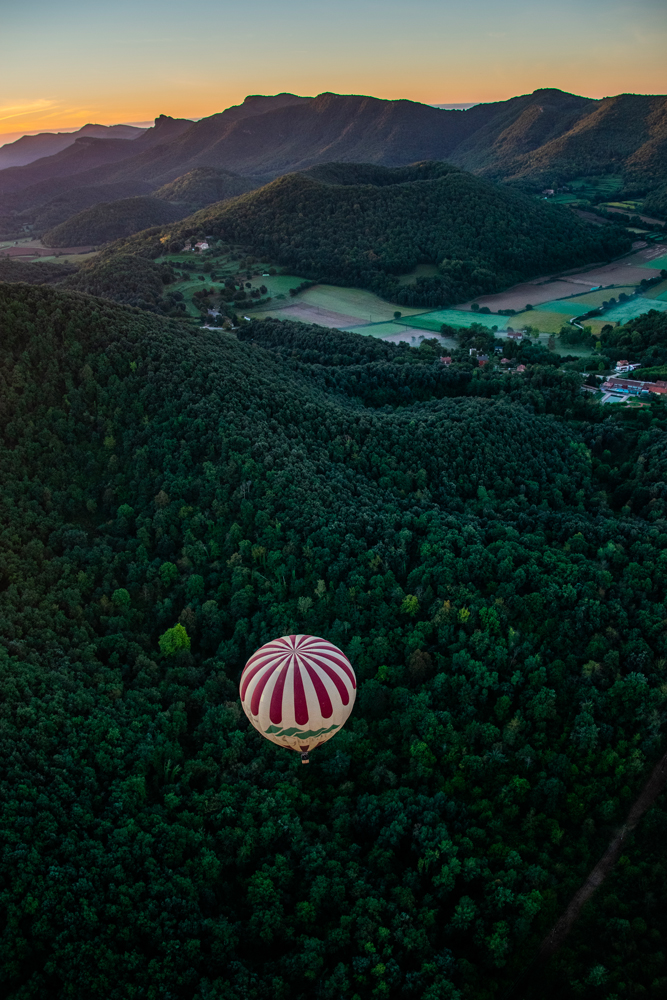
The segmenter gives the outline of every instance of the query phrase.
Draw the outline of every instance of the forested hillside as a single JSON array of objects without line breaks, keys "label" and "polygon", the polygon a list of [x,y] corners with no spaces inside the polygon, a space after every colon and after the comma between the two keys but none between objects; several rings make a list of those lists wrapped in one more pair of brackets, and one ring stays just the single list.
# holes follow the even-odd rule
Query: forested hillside
[{"label": "forested hillside", "polygon": [[0,256],[0,281],[13,283],[22,282],[29,284],[59,283],[67,277],[76,273],[77,267],[71,264],[42,261],[28,262],[8,257]]},{"label": "forested hillside", "polygon": [[[3,990],[9,997],[125,1000],[132,996],[238,1000],[500,999],[537,952],[540,940],[603,850],[664,747],[667,565],[666,414],[660,399],[641,409],[599,408],[582,396],[578,374],[535,365],[522,376],[487,373],[458,358],[448,370],[431,347],[412,350],[295,324],[257,323],[244,331],[245,341],[72,292],[0,283],[0,505],[0,838]],[[665,805],[658,804],[626,847],[617,868],[534,997],[665,996]],[[350,724],[303,768],[296,756],[262,740],[240,711],[236,685],[245,659],[268,638],[303,630],[325,636],[343,648],[358,673],[359,695]],[[190,648],[169,641],[176,622],[186,629]]]},{"label": "forested hillside", "polygon": [[651,192],[644,203],[644,211],[656,215],[660,218],[667,219],[667,185],[663,185]]},{"label": "forested hillside", "polygon": [[[106,243],[129,236],[148,228],[174,222],[207,205],[234,197],[256,187],[251,181],[225,171],[208,170],[202,169],[191,172],[158,189],[150,196],[138,196],[94,204],[43,233],[42,240],[46,246],[73,246]],[[49,207],[51,211],[58,211],[64,199],[59,199],[56,205]]]},{"label": "forested hillside", "polygon": [[42,241],[46,246],[65,247],[102,244],[123,238],[150,227],[159,226],[179,220],[188,214],[189,209],[155,197],[132,197],[126,199],[98,204],[84,210],[43,234]]},{"label": "forested hillside", "polygon": [[[432,307],[444,306],[496,291],[532,275],[614,257],[631,246],[626,232],[614,226],[592,226],[566,209],[535,200],[484,181],[442,163],[429,162],[393,169],[366,164],[326,164],[303,174],[291,174],[231,201],[210,206],[157,235],[152,233],[108,248],[99,262],[94,262],[82,273],[77,287],[93,292],[97,267],[109,269],[116,254],[157,255],[195,235],[239,245],[264,260],[275,261],[305,278],[369,289],[398,304]],[[406,285],[398,277],[422,263],[438,264],[438,273]]]},{"label": "forested hillside", "polygon": [[209,204],[233,197],[253,189],[257,185],[248,179],[228,171],[205,168],[196,168],[157,189],[153,196],[170,202],[187,205],[193,211]]}]

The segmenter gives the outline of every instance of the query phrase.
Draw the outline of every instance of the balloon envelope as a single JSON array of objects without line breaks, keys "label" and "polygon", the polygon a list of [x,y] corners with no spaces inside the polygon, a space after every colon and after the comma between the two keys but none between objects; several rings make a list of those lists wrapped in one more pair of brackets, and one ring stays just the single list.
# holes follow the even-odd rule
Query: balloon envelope
[{"label": "balloon envelope", "polygon": [[289,635],[269,642],[256,651],[246,664],[240,681],[240,695],[244,711],[252,724],[263,736],[277,744],[303,753],[327,741],[341,729],[351,712],[356,696],[356,680],[353,668],[341,650],[325,639],[308,635]]}]

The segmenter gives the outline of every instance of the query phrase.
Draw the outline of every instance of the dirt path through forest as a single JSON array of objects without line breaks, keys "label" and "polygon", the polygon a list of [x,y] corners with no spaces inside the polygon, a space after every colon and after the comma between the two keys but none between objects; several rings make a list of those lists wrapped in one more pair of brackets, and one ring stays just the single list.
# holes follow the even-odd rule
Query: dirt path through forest
[{"label": "dirt path through forest", "polygon": [[620,856],[629,834],[635,829],[642,817],[653,804],[667,784],[667,752],[655,766],[648,780],[630,809],[625,822],[611,840],[604,854],[589,874],[560,917],[543,940],[536,959],[506,995],[504,1000],[517,1000],[521,997],[526,997],[537,976],[543,971],[543,967],[561,947],[578,918],[584,906],[612,871]]}]

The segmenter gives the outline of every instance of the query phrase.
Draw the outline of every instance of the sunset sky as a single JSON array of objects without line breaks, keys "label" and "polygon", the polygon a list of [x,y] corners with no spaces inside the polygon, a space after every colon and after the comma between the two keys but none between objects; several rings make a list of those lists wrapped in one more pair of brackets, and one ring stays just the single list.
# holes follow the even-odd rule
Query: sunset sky
[{"label": "sunset sky", "polygon": [[623,92],[667,93],[667,0],[498,0],[283,0],[257,0],[253,4],[216,0],[61,0],[32,0],[22,3],[0,0],[0,144],[27,132],[76,128],[86,123],[144,122],[160,114],[200,118],[240,102],[248,93],[362,93],[384,98],[407,98],[428,103],[496,101],[543,87],[555,87],[595,98]]}]

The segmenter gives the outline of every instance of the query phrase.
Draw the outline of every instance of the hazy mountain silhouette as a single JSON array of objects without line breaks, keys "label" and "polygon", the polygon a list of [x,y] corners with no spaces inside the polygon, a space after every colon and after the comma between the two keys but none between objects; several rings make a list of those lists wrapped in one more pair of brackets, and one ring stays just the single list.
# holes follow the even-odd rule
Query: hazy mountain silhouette
[{"label": "hazy mountain silhouette", "polygon": [[22,166],[44,157],[49,157],[72,145],[81,137],[108,138],[131,140],[138,138],[147,129],[126,125],[107,126],[95,124],[88,124],[75,131],[54,133],[49,132],[23,136],[13,142],[0,146],[0,170],[15,166]]}]

